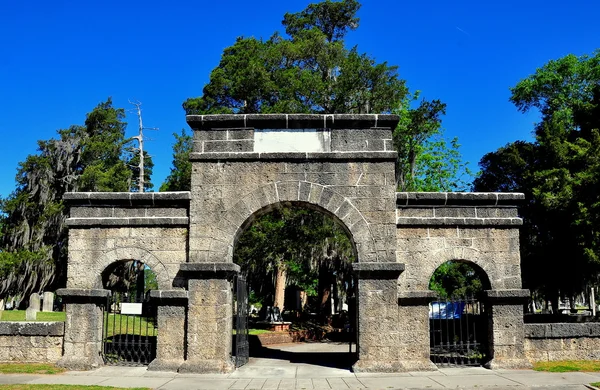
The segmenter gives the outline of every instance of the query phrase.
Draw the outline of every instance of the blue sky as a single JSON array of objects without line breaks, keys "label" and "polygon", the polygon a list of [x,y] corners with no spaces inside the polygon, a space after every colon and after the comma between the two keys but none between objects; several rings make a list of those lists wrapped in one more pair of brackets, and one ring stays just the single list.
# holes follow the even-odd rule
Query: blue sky
[{"label": "blue sky", "polygon": [[[148,134],[146,146],[155,163],[154,183],[157,189],[171,168],[173,133],[187,127],[181,104],[186,98],[200,95],[212,69],[217,66],[223,49],[233,44],[237,36],[267,37],[280,28],[284,12],[299,12],[311,2],[306,0],[270,1],[132,1],[9,1],[0,1],[0,153],[0,196],[7,196],[13,189],[17,163],[36,150],[36,140],[54,137],[57,129],[83,123],[86,113],[110,95],[116,107],[130,108],[129,99],[141,100],[145,126],[161,128]],[[358,45],[360,51],[399,67],[399,73],[412,90],[420,90],[426,99],[440,99],[447,104],[447,114],[443,122],[447,138],[458,136],[464,158],[476,171],[479,159],[486,153],[517,139],[529,139],[536,114],[521,114],[508,102],[509,88],[547,62],[571,53],[578,55],[587,54],[600,47],[600,1],[516,1],[512,0],[482,1],[433,1],[367,0],[359,11],[360,27],[346,38],[348,45]],[[128,136],[134,135],[137,127],[136,117],[129,113]]]}]

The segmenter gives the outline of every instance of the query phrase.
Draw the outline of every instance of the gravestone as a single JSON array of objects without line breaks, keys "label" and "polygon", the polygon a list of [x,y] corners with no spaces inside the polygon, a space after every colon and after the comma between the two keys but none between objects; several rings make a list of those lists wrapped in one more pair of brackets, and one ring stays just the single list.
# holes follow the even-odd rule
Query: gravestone
[{"label": "gravestone", "polygon": [[53,311],[54,301],[54,293],[52,292],[44,292],[43,297],[43,306],[42,311],[47,312],[51,312]]},{"label": "gravestone", "polygon": [[30,307],[26,309],[26,321],[35,321],[37,317],[37,314],[38,310],[36,310],[33,308]]},{"label": "gravestone", "polygon": [[4,299],[0,299],[0,318],[1,320],[2,313],[5,308],[5,306]]},{"label": "gravestone", "polygon": [[29,305],[28,309],[31,309],[36,311],[40,311],[40,298],[39,294],[35,293],[32,293],[29,300]]}]

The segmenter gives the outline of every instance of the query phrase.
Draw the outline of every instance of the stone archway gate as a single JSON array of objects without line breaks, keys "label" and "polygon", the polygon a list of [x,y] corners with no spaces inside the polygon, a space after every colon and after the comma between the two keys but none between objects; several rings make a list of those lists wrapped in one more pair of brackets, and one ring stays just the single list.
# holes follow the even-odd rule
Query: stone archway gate
[{"label": "stone archway gate", "polygon": [[187,116],[187,121],[194,131],[191,192],[172,193],[67,193],[64,200],[70,205],[69,232],[69,256],[67,288],[58,291],[67,305],[63,366],[78,370],[102,365],[101,349],[102,304],[109,292],[101,287],[100,274],[106,266],[118,260],[139,259],[156,271],[160,290],[150,292],[158,306],[158,337],[157,356],[148,369],[188,372],[226,372],[234,369],[231,358],[232,278],[240,269],[232,261],[234,245],[240,233],[254,218],[280,204],[297,204],[323,211],[340,222],[353,240],[358,261],[353,266],[358,278],[358,361],[353,368],[358,371],[386,372],[434,369],[429,359],[428,303],[433,297],[427,286],[434,269],[447,260],[473,261],[487,273],[493,287],[487,293],[492,315],[490,321],[491,367],[526,367],[523,348],[523,300],[530,295],[521,288],[518,229],[522,222],[517,216],[515,203],[523,199],[523,194],[469,193],[395,193],[395,153],[392,146],[392,131],[399,119],[394,115],[235,115]]}]

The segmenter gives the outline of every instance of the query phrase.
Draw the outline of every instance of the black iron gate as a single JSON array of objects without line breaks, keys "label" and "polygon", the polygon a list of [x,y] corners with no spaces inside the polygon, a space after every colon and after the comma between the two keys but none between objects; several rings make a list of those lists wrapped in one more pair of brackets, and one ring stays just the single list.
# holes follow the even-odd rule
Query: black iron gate
[{"label": "black iron gate", "polygon": [[137,298],[132,294],[114,292],[108,299],[104,315],[103,338],[103,357],[106,364],[113,365],[140,366],[149,364],[156,356],[157,327],[156,322],[156,308],[148,301],[139,297]]},{"label": "black iron gate", "polygon": [[236,298],[234,308],[235,330],[235,338],[233,354],[235,357],[235,366],[240,367],[248,363],[249,357],[248,321],[249,304],[248,299],[248,290],[245,276],[241,275],[237,275],[234,282]]},{"label": "black iron gate", "polygon": [[447,365],[458,366],[477,366],[483,364],[488,359],[487,336],[487,315],[481,302],[474,298],[462,298],[455,300],[439,300],[431,303],[429,312],[430,332],[430,354],[432,362],[441,366]]}]

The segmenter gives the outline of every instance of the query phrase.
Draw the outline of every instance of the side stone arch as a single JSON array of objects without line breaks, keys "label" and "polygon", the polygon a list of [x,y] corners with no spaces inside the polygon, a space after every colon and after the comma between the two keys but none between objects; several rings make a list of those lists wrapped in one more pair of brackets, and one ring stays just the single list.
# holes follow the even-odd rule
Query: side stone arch
[{"label": "side stone arch", "polygon": [[428,252],[423,256],[417,256],[406,265],[406,269],[399,282],[401,286],[407,290],[428,290],[429,283],[435,271],[443,264],[449,261],[461,261],[473,264],[482,270],[489,281],[492,289],[506,289],[504,277],[509,276],[502,273],[502,265],[497,263],[491,255],[482,252],[476,249],[470,248],[454,247],[456,248],[446,248],[435,250]]},{"label": "side stone arch", "polygon": [[252,220],[261,214],[261,210],[267,211],[276,204],[285,203],[299,204],[325,212],[342,222],[341,225],[351,237],[355,245],[358,262],[369,262],[376,261],[377,255],[375,248],[375,241],[366,219],[350,200],[330,188],[319,184],[305,181],[279,181],[262,186],[246,195],[232,207],[226,211],[224,217],[219,221],[218,228],[224,235],[223,240],[211,243],[211,251],[219,251],[225,254],[227,261],[232,261],[234,247],[239,236]]},{"label": "side stone arch", "polygon": [[172,289],[172,283],[173,277],[169,275],[168,271],[164,264],[154,255],[149,251],[145,249],[137,247],[123,247],[111,250],[107,252],[102,256],[90,267],[90,274],[95,276],[94,288],[99,289],[104,288],[102,284],[102,272],[109,266],[114,263],[121,261],[134,260],[138,260],[151,268],[156,275],[159,289],[164,290]]}]

